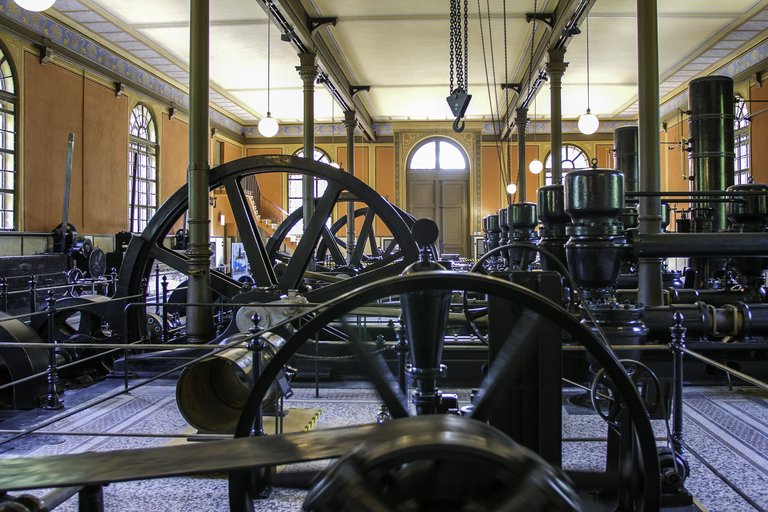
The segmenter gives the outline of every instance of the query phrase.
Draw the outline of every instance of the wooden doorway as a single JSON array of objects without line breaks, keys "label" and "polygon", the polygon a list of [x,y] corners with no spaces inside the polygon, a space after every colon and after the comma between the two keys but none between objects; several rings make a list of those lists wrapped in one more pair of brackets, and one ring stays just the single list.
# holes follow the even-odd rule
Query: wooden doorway
[{"label": "wooden doorway", "polygon": [[408,159],[407,176],[407,211],[417,218],[429,218],[435,221],[440,231],[438,242],[438,249],[441,254],[457,254],[469,257],[469,168],[467,156],[462,148],[455,142],[445,137],[434,137],[424,141],[416,146]]}]

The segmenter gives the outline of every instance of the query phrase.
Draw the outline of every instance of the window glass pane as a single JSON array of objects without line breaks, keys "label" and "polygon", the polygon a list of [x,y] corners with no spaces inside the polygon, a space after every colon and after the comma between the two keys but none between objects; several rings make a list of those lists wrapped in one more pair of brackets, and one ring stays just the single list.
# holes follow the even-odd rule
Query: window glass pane
[{"label": "window glass pane", "polygon": [[324,194],[327,187],[327,181],[320,179],[315,178],[315,197],[320,197]]},{"label": "window glass pane", "polygon": [[302,193],[302,183],[301,176],[291,176],[289,179],[288,186],[289,188],[288,193],[290,198],[300,198]]},{"label": "window glass pane", "polygon": [[413,155],[411,159],[410,166],[411,169],[437,169],[436,154],[436,142],[431,142],[421,146]]},{"label": "window glass pane", "polygon": [[135,232],[142,231],[155,211],[158,200],[157,195],[157,165],[156,156],[157,150],[155,124],[150,111],[145,105],[139,104],[131,111],[129,130],[131,137],[129,144],[129,185],[129,217],[132,204],[134,220],[131,229]]},{"label": "window glass pane", "polygon": [[440,169],[465,169],[467,166],[462,152],[453,144],[446,142],[440,142],[439,150],[440,158]]},{"label": "window glass pane", "polygon": [[[324,163],[329,164],[331,161],[330,157],[323,151],[321,149],[315,148],[314,151],[314,160]],[[305,149],[301,148],[294,153],[295,156],[304,158],[304,150]]]}]

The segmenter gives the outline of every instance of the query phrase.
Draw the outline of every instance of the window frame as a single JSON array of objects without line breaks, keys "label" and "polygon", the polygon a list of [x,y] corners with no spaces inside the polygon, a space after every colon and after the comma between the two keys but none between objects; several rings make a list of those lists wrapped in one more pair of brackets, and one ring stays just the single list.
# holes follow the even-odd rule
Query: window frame
[{"label": "window frame", "polygon": [[[296,174],[290,173],[287,177],[286,191],[287,191],[286,211],[290,214],[299,208],[303,206],[303,193],[296,195],[292,194],[292,182],[297,182],[300,190],[302,190],[303,174]],[[321,148],[315,146],[314,150],[315,160],[316,161],[330,165],[332,160],[329,154]],[[320,197],[324,192],[327,185],[326,181],[315,177],[313,189],[315,197]],[[296,222],[287,235],[299,236],[303,234],[303,222]],[[304,158],[304,146],[293,152],[293,156]]]},{"label": "window frame", "polygon": [[[0,101],[10,104],[10,109],[0,105],[0,134],[4,135],[0,139],[0,231],[17,231],[19,222],[18,199],[19,178],[17,153],[18,139],[18,120],[19,102],[17,76],[17,69],[5,44],[0,40]],[[12,161],[11,165],[5,166],[8,159]],[[8,125],[12,125],[12,129],[5,129]],[[2,68],[7,66],[7,73]],[[10,91],[7,86],[10,82]],[[11,142],[7,144],[9,137]]]},{"label": "window frame", "polygon": [[[159,149],[157,123],[151,109],[146,104],[139,102],[131,109],[129,117],[128,172],[128,217],[129,231],[133,233],[141,233],[158,208],[159,190]],[[136,201],[134,205],[133,178],[134,154],[139,154],[139,175],[136,179],[138,192],[135,196]],[[131,226],[131,212],[133,206],[134,214],[133,223]]]},{"label": "window frame", "polygon": [[[561,146],[561,152],[563,156],[562,162],[568,162],[572,165],[567,170],[563,167],[563,176],[570,170],[585,168],[589,168],[591,160],[588,153],[581,147],[576,144],[570,143],[563,143]],[[552,185],[552,171],[551,167],[552,157],[552,150],[550,149],[544,160],[544,175],[545,185]],[[582,156],[587,164],[583,167],[576,167],[576,159]],[[579,152],[571,158],[569,158],[569,151],[575,148]],[[546,165],[549,161],[549,166]]]},{"label": "window frame", "polygon": [[[470,168],[469,157],[466,151],[462,145],[456,141],[448,137],[438,135],[426,138],[419,142],[411,149],[406,162],[406,168],[407,172],[422,173],[452,173],[459,174],[468,173]],[[440,166],[440,148],[442,144],[447,144],[456,149],[463,159],[463,167],[459,168],[444,168]],[[431,168],[414,168],[412,164],[414,157],[427,146],[434,143],[435,147],[434,159],[435,165]]]},{"label": "window frame", "polygon": [[751,125],[749,117],[749,110],[747,102],[739,93],[734,96],[734,165],[733,184],[745,184],[752,183],[751,164],[751,145],[750,138]]}]

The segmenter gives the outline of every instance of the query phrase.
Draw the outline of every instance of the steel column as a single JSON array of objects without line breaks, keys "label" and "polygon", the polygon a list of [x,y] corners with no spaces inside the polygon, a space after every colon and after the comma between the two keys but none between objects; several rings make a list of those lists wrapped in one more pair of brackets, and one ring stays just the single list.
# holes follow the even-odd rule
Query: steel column
[{"label": "steel column", "polygon": [[[318,71],[315,61],[315,55],[311,53],[303,53],[299,55],[300,61],[300,66],[295,66],[303,83],[304,121],[303,119],[304,141],[304,158],[314,159],[314,86]],[[304,229],[306,229],[314,211],[314,185],[312,176],[305,175],[302,179],[303,211],[303,219]]]},{"label": "steel column", "polygon": [[[661,183],[660,168],[659,100],[658,39],[657,0],[637,0],[638,22],[638,92],[639,114],[638,130],[639,140],[640,191],[659,192]],[[649,307],[663,304],[661,270],[662,260],[658,258],[639,258],[638,301]],[[644,234],[661,233],[661,206],[659,197],[641,197],[639,205],[639,233]]]},{"label": "steel column", "polygon": [[549,59],[546,68],[549,77],[550,85],[551,121],[551,140],[552,184],[562,184],[562,157],[561,153],[562,139],[562,112],[561,103],[562,77],[568,65],[564,60],[565,48],[548,49]]},{"label": "steel column", "polygon": [[[346,129],[346,145],[347,155],[346,170],[350,175],[354,176],[355,172],[355,155],[354,136],[357,125],[356,112],[353,110],[348,110],[344,112],[344,125]],[[349,201],[347,205],[347,231],[346,235],[347,253],[347,259],[351,264],[356,245],[355,236],[355,205],[354,201]],[[365,245],[365,239],[361,242]]]},{"label": "steel column", "polygon": [[[191,0],[190,39],[190,112],[188,184],[188,205],[189,244],[185,254],[188,259],[188,286],[187,299],[190,304],[211,303],[211,288],[209,234],[209,166],[208,162],[209,146],[209,118],[208,114],[209,96],[209,0]],[[213,322],[211,308],[207,306],[188,306],[187,311],[187,326],[188,341],[196,343],[209,341],[213,335]]]},{"label": "steel column", "polygon": [[518,132],[518,178],[519,186],[518,190],[519,198],[519,202],[526,202],[527,198],[526,189],[526,156],[525,152],[526,144],[526,128],[528,120],[528,109],[524,107],[519,107],[516,111],[517,115],[515,121]]}]

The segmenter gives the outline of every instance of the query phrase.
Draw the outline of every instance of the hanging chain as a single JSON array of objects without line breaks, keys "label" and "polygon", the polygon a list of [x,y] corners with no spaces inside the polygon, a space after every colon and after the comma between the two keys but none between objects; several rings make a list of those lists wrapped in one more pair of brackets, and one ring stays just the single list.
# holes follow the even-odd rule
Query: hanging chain
[{"label": "hanging chain", "polygon": [[462,86],[465,91],[468,91],[468,0],[464,0],[463,40],[463,67]]},{"label": "hanging chain", "polygon": [[463,21],[462,16],[460,0],[450,0],[450,33],[449,37],[450,49],[449,90],[451,94],[457,89],[468,90],[468,0],[464,0],[463,11]]},{"label": "hanging chain", "polygon": [[454,74],[455,66],[456,48],[458,37],[458,0],[450,0],[450,19],[449,32],[450,54],[449,77],[449,91],[451,95],[454,91]]},{"label": "hanging chain", "polygon": [[532,31],[530,53],[529,76],[529,92],[532,83],[533,75],[533,68],[535,49],[535,41],[537,25],[537,20],[536,16],[537,8],[537,0],[534,0],[534,15],[532,23]]}]

